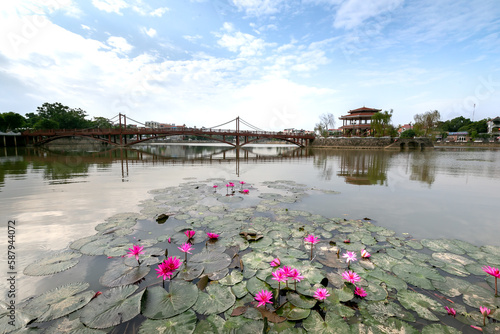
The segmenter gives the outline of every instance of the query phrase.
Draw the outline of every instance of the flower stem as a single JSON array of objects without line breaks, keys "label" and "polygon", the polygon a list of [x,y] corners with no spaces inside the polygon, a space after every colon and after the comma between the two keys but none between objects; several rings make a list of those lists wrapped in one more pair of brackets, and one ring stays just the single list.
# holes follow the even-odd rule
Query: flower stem
[{"label": "flower stem", "polygon": [[495,275],[495,297],[498,297],[497,281],[497,278]]},{"label": "flower stem", "polygon": [[312,262],[313,252],[313,245],[311,242],[311,250],[310,259]]}]

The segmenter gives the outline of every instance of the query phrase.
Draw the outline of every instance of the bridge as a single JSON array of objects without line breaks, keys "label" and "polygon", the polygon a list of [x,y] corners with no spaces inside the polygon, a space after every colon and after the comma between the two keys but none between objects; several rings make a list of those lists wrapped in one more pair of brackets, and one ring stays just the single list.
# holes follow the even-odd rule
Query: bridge
[{"label": "bridge", "polygon": [[[240,147],[262,139],[276,139],[288,142],[296,145],[302,147],[308,146],[315,138],[314,134],[273,132],[268,131],[264,131],[250,124],[239,117],[225,123],[210,128],[182,127],[161,128],[137,127],[127,127],[127,119],[143,125],[121,113],[115,117],[119,116],[119,123],[117,128],[65,129],[29,130],[22,132],[22,136],[26,138],[26,144],[41,145],[60,138],[71,137],[83,137],[95,139],[111,145],[125,147],[150,140],[164,137],[175,136],[200,136],[236,147]],[[235,121],[235,129],[219,129],[219,128]],[[243,124],[251,130],[241,130],[239,126]]]}]

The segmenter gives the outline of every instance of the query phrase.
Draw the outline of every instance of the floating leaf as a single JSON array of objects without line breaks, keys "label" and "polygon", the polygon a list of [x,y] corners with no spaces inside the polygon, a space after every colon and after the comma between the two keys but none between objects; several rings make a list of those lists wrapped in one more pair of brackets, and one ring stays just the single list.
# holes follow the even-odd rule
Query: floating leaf
[{"label": "floating leaf", "polygon": [[415,320],[414,316],[409,312],[404,310],[401,306],[393,302],[381,301],[377,301],[375,302],[370,302],[366,303],[366,310],[362,307],[362,313],[364,312],[368,312],[369,316],[373,317],[376,320],[381,323],[385,323],[389,317],[396,317],[400,319],[405,321],[414,322]]},{"label": "floating leaf", "polygon": [[160,286],[148,287],[142,305],[142,313],[147,317],[151,319],[160,319],[169,318],[184,312],[193,306],[197,302],[199,292],[196,285],[187,282],[174,280],[170,282],[169,292],[164,289]]},{"label": "floating leaf", "polygon": [[263,290],[271,290],[271,287],[265,282],[256,277],[252,277],[247,281],[247,285],[246,287],[251,294],[255,296],[257,293]]},{"label": "floating leaf", "polygon": [[393,272],[399,277],[409,283],[421,288],[431,290],[435,289],[430,280],[442,281],[446,280],[437,271],[431,268],[413,265],[402,264],[400,265],[395,265],[393,268]]},{"label": "floating leaf", "polygon": [[218,314],[224,312],[232,306],[235,302],[236,298],[229,287],[222,286],[219,284],[210,284],[206,289],[207,292],[200,292],[196,304],[192,307],[197,313],[205,315],[214,314]]},{"label": "floating leaf", "polygon": [[131,296],[138,288],[137,286],[130,285],[126,286],[114,287],[104,292],[96,298],[92,300],[82,309],[80,320],[88,327],[100,329],[118,325],[132,319],[140,313],[141,298],[144,292],[144,290],[132,296]]},{"label": "floating leaf", "polygon": [[416,312],[419,316],[425,319],[432,321],[437,321],[439,320],[433,312],[442,314],[446,313],[442,305],[434,300],[426,296],[416,292],[410,291],[398,291],[397,297],[400,303],[408,310],[412,310]]},{"label": "floating leaf", "polygon": [[174,272],[174,277],[177,273],[177,277],[183,280],[187,281],[191,281],[197,278],[202,274],[204,269],[203,265],[197,264],[193,264],[189,263],[187,264],[183,264],[180,269],[176,272]]},{"label": "floating leaf", "polygon": [[0,300],[0,333],[7,333],[14,330],[24,327],[28,323],[33,320],[36,316],[29,314],[22,310],[15,309],[14,319],[11,318],[11,313],[12,307],[16,308],[16,305],[12,306],[12,304],[8,304]]},{"label": "floating leaf", "polygon": [[234,295],[238,298],[243,298],[248,292],[248,291],[246,287],[246,283],[247,282],[243,281],[231,287],[231,289]]},{"label": "floating leaf", "polygon": [[88,291],[81,293],[89,287],[89,283],[71,283],[48,291],[32,299],[24,306],[23,311],[36,316],[37,318],[37,322],[43,322],[53,320],[69,314],[85,306],[91,299],[95,293],[94,291]]},{"label": "floating leaf", "polygon": [[148,319],[144,321],[141,325],[139,329],[139,334],[148,334],[152,333],[163,334],[189,334],[194,332],[196,326],[197,318],[196,314],[191,310],[185,312],[167,319],[157,320]]},{"label": "floating leaf", "polygon": [[312,311],[308,308],[303,308],[297,307],[290,303],[286,303],[286,304],[282,306],[278,309],[276,310],[276,314],[289,320],[295,321],[307,318],[311,312]]},{"label": "floating leaf", "polygon": [[485,306],[491,309],[496,309],[494,308],[500,307],[500,298],[494,297],[494,290],[490,289],[486,289],[480,286],[474,285],[469,285],[466,291],[463,291],[463,301],[468,305],[475,308],[478,308],[482,306]]},{"label": "floating leaf", "polygon": [[39,276],[50,275],[70,269],[78,263],[81,256],[81,254],[71,251],[66,251],[47,256],[29,265],[24,269],[23,274],[31,276]]},{"label": "floating leaf", "polygon": [[231,263],[231,259],[228,255],[224,253],[212,252],[202,252],[197,254],[193,255],[189,261],[193,264],[201,264],[204,268],[204,272],[207,274],[219,271],[228,267]]},{"label": "floating leaf", "polygon": [[299,294],[292,292],[287,292],[287,300],[296,307],[305,308],[305,309],[314,307],[315,304],[316,306],[317,301],[316,299]]},{"label": "floating leaf", "polygon": [[273,259],[273,257],[260,252],[254,252],[256,251],[245,254],[242,258],[245,268],[255,269],[256,270],[261,269],[265,269],[269,268],[270,264],[270,263]]},{"label": "floating leaf", "polygon": [[66,317],[52,324],[46,329],[45,333],[58,334],[105,334],[106,332],[96,329],[89,328],[84,326],[81,322],[79,318],[71,320]]},{"label": "floating leaf", "polygon": [[124,285],[132,284],[139,281],[147,275],[150,271],[150,267],[143,265],[137,265],[133,267],[120,263],[113,262],[108,265],[108,267],[106,271],[99,281],[102,285],[110,287],[114,287]]},{"label": "floating leaf", "polygon": [[220,280],[219,281],[220,284],[225,285],[229,285],[231,286],[236,284],[242,281],[243,279],[243,274],[239,271],[233,270],[229,275]]},{"label": "floating leaf", "polygon": [[217,333],[222,333],[225,321],[224,319],[217,315],[210,315],[205,319],[198,322],[195,329],[194,334]]},{"label": "floating leaf", "polygon": [[432,283],[438,291],[450,297],[456,297],[460,296],[463,292],[467,290],[471,283],[461,279],[452,277],[446,277],[445,281],[432,281]]},{"label": "floating leaf", "polygon": [[423,334],[432,334],[436,333],[449,334],[460,334],[463,332],[454,328],[440,324],[431,324],[433,325],[428,325],[423,328],[422,331]]},{"label": "floating leaf", "polygon": [[331,312],[327,312],[324,321],[317,311],[312,311],[308,318],[303,321],[303,326],[307,332],[321,334],[334,334],[332,333],[341,334],[350,334],[349,325],[339,316]]}]

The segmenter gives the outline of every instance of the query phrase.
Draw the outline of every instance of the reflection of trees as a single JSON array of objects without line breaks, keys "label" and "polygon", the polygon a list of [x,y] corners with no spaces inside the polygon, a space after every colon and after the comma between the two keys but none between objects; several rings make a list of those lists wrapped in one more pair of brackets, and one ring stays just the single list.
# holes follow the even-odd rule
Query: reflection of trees
[{"label": "reflection of trees", "polygon": [[314,159],[313,163],[315,167],[319,169],[321,174],[322,179],[327,180],[331,180],[333,173],[333,153],[334,151],[326,150],[315,150],[311,152],[314,154]]},{"label": "reflection of trees", "polygon": [[394,152],[378,150],[374,151],[364,151],[354,150],[350,151],[341,151],[340,171],[336,174],[345,178],[346,183],[361,185],[372,185],[376,184],[383,185],[387,185],[387,172],[389,165],[389,161]]},{"label": "reflection of trees", "polygon": [[428,152],[425,151],[421,152],[413,152],[411,159],[411,169],[410,180],[423,182],[428,184],[429,186],[434,183],[435,179],[436,169],[436,155],[432,152]]},{"label": "reflection of trees", "polygon": [[0,156],[0,187],[4,185],[5,181],[5,177],[8,175],[23,175],[27,173],[28,163],[21,158],[23,157],[9,156]]}]

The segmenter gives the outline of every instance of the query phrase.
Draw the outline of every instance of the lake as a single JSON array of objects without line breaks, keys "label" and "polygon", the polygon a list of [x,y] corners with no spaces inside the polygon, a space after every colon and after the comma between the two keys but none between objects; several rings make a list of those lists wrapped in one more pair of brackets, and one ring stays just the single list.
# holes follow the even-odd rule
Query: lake
[{"label": "lake", "polygon": [[[153,198],[149,190],[177,186],[185,182],[219,179],[246,182],[252,190],[267,191],[265,181],[292,180],[310,190],[307,196],[289,206],[295,210],[303,210],[329,218],[370,220],[376,225],[395,231],[397,235],[419,239],[449,238],[463,240],[478,246],[487,245],[500,246],[500,228],[498,210],[500,182],[500,149],[440,148],[423,151],[348,150],[300,149],[286,145],[257,145],[236,150],[220,145],[149,144],[136,146],[132,149],[96,150],[74,150],[68,147],[0,149],[0,208],[3,224],[11,220],[16,220],[16,257],[18,271],[50,251],[66,249],[72,241],[95,233],[94,227],[109,217],[122,212],[139,212],[141,202]],[[38,290],[52,285],[42,278],[19,275],[18,280],[20,300],[37,294]],[[1,267],[6,268],[6,260],[2,258]]]}]

